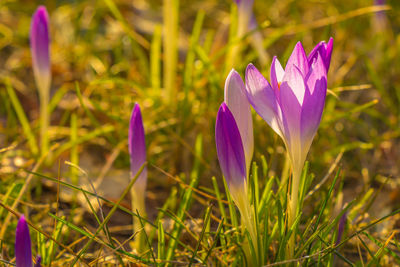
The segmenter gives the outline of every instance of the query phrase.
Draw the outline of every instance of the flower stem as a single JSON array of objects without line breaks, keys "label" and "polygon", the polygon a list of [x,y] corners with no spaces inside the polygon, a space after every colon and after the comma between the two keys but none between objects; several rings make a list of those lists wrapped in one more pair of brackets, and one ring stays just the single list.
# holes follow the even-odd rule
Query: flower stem
[{"label": "flower stem", "polygon": [[[291,229],[293,225],[297,215],[298,197],[299,187],[301,175],[301,172],[302,168],[300,167],[293,167],[292,179],[291,192],[290,198],[288,202],[288,219],[287,230]],[[296,232],[294,228],[292,233],[290,237],[288,246],[287,259],[292,259],[294,255],[295,242],[295,238]]]},{"label": "flower stem", "polygon": [[133,217],[133,228],[135,236],[133,244],[133,246],[139,253],[144,251],[145,241],[145,235],[140,218],[138,217],[139,216],[142,217],[142,218],[146,217],[146,213],[145,208],[144,199],[143,195],[139,192],[135,192],[137,191],[133,189],[131,190],[132,206],[132,210],[135,214],[138,213],[138,215]]},{"label": "flower stem", "polygon": [[[257,235],[257,231],[256,227],[258,227],[256,224],[254,210],[249,201],[247,194],[247,185],[245,183],[246,190],[244,190],[246,193],[244,194],[235,194],[238,192],[232,192],[235,196],[234,199],[241,215],[242,224],[249,233],[251,240],[248,240],[249,242],[248,246],[245,246],[248,251],[246,251],[247,257],[250,256],[250,257],[247,261],[248,266],[262,266],[263,262],[262,255],[263,250],[260,243]],[[254,248],[255,255],[252,255],[250,247],[250,241]],[[251,256],[254,256],[255,262],[254,261]]]},{"label": "flower stem", "polygon": [[41,140],[40,144],[41,148],[41,154],[42,156],[46,154],[48,150],[49,145],[48,136],[49,116],[48,108],[49,96],[49,91],[47,88],[43,88],[40,93],[40,136]]}]

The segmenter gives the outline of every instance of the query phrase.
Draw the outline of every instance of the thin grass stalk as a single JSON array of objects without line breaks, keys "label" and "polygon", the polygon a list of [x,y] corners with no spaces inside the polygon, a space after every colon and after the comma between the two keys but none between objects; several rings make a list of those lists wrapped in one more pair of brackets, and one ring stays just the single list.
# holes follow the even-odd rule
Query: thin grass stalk
[{"label": "thin grass stalk", "polygon": [[154,90],[158,90],[161,86],[160,77],[161,79],[161,73],[160,69],[161,63],[160,64],[161,53],[162,29],[161,25],[156,25],[154,31],[153,37],[151,45],[150,60],[150,69],[151,85]]},{"label": "thin grass stalk", "polygon": [[164,20],[163,45],[164,47],[164,72],[163,83],[168,103],[173,103],[177,95],[176,87],[176,79],[177,73],[176,73],[178,57],[178,49],[177,45],[178,37],[179,6],[179,0],[164,0],[163,12]]}]

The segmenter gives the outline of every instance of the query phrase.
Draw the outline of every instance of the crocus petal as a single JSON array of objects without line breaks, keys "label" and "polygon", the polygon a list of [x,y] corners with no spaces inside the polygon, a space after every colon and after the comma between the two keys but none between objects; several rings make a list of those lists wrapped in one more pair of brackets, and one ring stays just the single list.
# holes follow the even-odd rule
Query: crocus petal
[{"label": "crocus petal", "polygon": [[303,77],[300,71],[296,66],[293,66],[286,71],[280,89],[280,105],[282,112],[284,131],[285,140],[287,143],[289,151],[294,160],[300,161],[301,150],[300,129],[301,107],[303,100],[299,92],[303,92],[303,96],[304,98],[305,86]]},{"label": "crocus petal", "polygon": [[322,41],[316,46],[314,48],[310,53],[308,57],[308,62],[310,67],[312,63],[317,57],[319,53],[322,58],[324,65],[326,69],[326,72],[328,72],[330,65],[331,57],[333,46],[333,38],[331,37],[328,42],[329,43],[325,43],[325,41]]},{"label": "crocus petal", "polygon": [[271,84],[273,89],[275,90],[276,95],[278,95],[280,85],[283,79],[285,72],[276,56],[274,56],[272,61],[270,73]]},{"label": "crocus petal", "polygon": [[247,66],[245,78],[246,82],[246,94],[249,101],[255,110],[270,126],[276,133],[282,137],[280,114],[280,111],[275,94],[272,88],[268,82],[252,63]]},{"label": "crocus petal", "polygon": [[218,111],[216,122],[215,135],[217,153],[221,169],[229,187],[230,191],[242,187],[246,180],[246,164],[241,136],[233,115],[226,104],[222,103]]},{"label": "crocus petal", "polygon": [[314,62],[311,67],[310,73],[307,82],[307,89],[304,98],[304,102],[302,106],[301,119],[301,137],[303,144],[303,152],[308,153],[309,148],[317,130],[321,119],[324,106],[327,89],[327,84],[326,71],[321,56],[318,55],[317,59]]},{"label": "crocus petal", "polygon": [[326,68],[327,73],[328,71],[330,66],[331,58],[333,47],[333,38],[331,37],[328,42],[326,46],[325,47],[325,57],[323,58],[324,64]]},{"label": "crocus petal", "polygon": [[30,40],[33,68],[36,82],[38,86],[41,90],[48,90],[50,83],[50,65],[49,42],[50,41],[49,34],[49,17],[46,8],[43,6],[39,6],[34,14],[32,18],[30,33]]},{"label": "crocus petal", "polygon": [[17,226],[16,231],[15,248],[16,266],[19,267],[31,267],[32,265],[31,241],[29,232],[29,228],[24,216],[22,215],[19,220]]},{"label": "crocus petal", "polygon": [[233,115],[237,124],[240,134],[242,141],[244,149],[246,161],[246,166],[247,172],[249,171],[254,149],[253,124],[250,106],[245,91],[245,86],[239,74],[233,69],[228,76],[225,83],[225,102],[229,108]]},{"label": "crocus petal", "polygon": [[313,94],[315,87],[316,89],[316,84],[318,80],[323,80],[321,79],[327,80],[327,72],[324,65],[323,58],[318,52],[317,55],[312,63],[310,67],[310,70],[306,78],[307,89],[309,89],[309,94]]},{"label": "crocus petal", "polygon": [[286,83],[293,92],[296,97],[298,102],[301,106],[303,102],[304,96],[306,89],[304,82],[304,77],[306,77],[302,75],[301,71],[297,66],[293,65],[290,65],[292,66],[286,68],[284,76],[282,81],[281,88],[283,83]]},{"label": "crocus petal", "polygon": [[285,72],[294,65],[295,66],[300,70],[301,74],[302,74],[304,78],[308,72],[309,69],[307,57],[303,47],[301,43],[299,42],[298,42],[295,47],[286,65]]},{"label": "crocus petal", "polygon": [[[145,136],[142,119],[140,108],[140,106],[136,103],[133,109],[130,121],[128,138],[131,168],[131,174],[133,178],[145,162],[146,160],[146,155]],[[134,185],[134,189],[140,192],[144,192],[146,187],[147,177],[147,167],[144,168]]]}]

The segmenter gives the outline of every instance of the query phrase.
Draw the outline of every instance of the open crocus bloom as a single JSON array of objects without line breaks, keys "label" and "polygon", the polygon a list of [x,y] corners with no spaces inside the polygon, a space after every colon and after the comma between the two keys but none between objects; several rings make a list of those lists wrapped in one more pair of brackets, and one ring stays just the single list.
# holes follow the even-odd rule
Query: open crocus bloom
[{"label": "open crocus bloom", "polygon": [[275,56],[272,62],[270,76],[271,83],[269,83],[253,65],[249,64],[246,71],[246,93],[249,101],[256,111],[273,129],[283,140],[289,153],[294,171],[300,172],[311,144],[320,122],[325,101],[327,86],[327,70],[329,67],[333,41],[331,38],[328,44],[322,42],[315,47],[308,57],[307,56],[300,42],[297,43],[284,70]]}]

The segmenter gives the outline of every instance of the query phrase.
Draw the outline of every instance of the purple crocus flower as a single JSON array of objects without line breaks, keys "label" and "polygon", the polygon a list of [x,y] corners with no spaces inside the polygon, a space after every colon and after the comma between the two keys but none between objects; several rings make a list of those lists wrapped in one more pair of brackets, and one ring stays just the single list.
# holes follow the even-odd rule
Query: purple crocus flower
[{"label": "purple crocus flower", "polygon": [[235,120],[234,116],[229,109],[226,103],[222,103],[218,111],[217,117],[216,119],[215,134],[217,153],[221,169],[233,198],[236,202],[240,194],[243,193],[246,188],[246,163],[242,141],[240,133]]},{"label": "purple crocus flower", "polygon": [[[131,170],[131,177],[134,177],[146,161],[146,153],[145,136],[141,113],[139,104],[136,103],[133,109],[130,121],[128,138]],[[133,186],[133,190],[135,193],[137,198],[136,201],[140,202],[136,204],[140,212],[143,212],[144,208],[144,194],[146,189],[147,179],[147,167],[145,166],[138,178]]]},{"label": "purple crocus flower", "polygon": [[31,49],[33,68],[36,82],[39,90],[49,91],[51,77],[50,70],[50,63],[49,44],[50,40],[49,35],[49,17],[46,8],[43,6],[39,6],[33,16],[31,21],[30,38]]},{"label": "purple crocus flower", "polygon": [[[246,92],[249,101],[256,111],[283,140],[289,155],[292,167],[292,178],[290,198],[288,202],[288,229],[292,226],[297,213],[298,194],[301,172],[308,152],[321,120],[327,89],[327,73],[330,63],[333,39],[326,44],[322,42],[307,56],[301,43],[297,43],[284,69],[275,56],[273,59],[270,74],[271,85],[252,64],[248,65],[246,72]],[[292,257],[294,252],[295,239],[293,234],[289,240],[288,257]]]},{"label": "purple crocus flower", "polygon": [[245,86],[243,81],[239,74],[233,69],[232,69],[225,82],[225,103],[229,108],[233,115],[240,133],[241,138],[244,150],[246,165],[247,175],[249,171],[254,149],[254,145],[253,126],[250,104],[247,99],[245,92]]},{"label": "purple crocus flower", "polygon": [[24,215],[22,215],[19,220],[17,226],[16,231],[15,248],[16,266],[19,267],[32,267],[32,261],[31,242],[28,225],[25,219]]},{"label": "purple crocus flower", "polygon": [[[255,258],[256,256],[258,262],[263,262],[262,257],[257,251],[262,251],[262,244],[259,244],[257,239],[254,220],[255,216],[248,198],[246,164],[246,160],[240,132],[234,116],[228,107],[226,103],[222,103],[218,111],[215,129],[215,138],[218,158],[222,172],[227,183],[230,194],[232,198],[239,210],[241,217],[243,223],[250,235],[251,241],[256,249]],[[247,265],[252,266],[258,266],[250,258]]]},{"label": "purple crocus flower", "polygon": [[301,172],[302,167],[314,136],[319,125],[324,105],[327,88],[327,69],[329,66],[332,48],[332,40],[326,45],[320,42],[308,58],[300,42],[295,46],[294,50],[287,63],[285,71],[275,56],[273,60],[271,68],[271,85],[252,64],[249,64],[246,71],[246,91],[248,99],[256,111],[273,129],[277,134],[281,136],[287,148],[294,168]]}]

